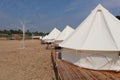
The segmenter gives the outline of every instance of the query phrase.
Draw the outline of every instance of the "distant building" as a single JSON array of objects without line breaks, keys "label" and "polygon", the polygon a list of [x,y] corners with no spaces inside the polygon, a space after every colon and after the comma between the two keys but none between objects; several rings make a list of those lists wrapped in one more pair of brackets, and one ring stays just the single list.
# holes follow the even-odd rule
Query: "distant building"
[{"label": "distant building", "polygon": [[32,39],[41,40],[42,38],[42,36],[32,36]]}]

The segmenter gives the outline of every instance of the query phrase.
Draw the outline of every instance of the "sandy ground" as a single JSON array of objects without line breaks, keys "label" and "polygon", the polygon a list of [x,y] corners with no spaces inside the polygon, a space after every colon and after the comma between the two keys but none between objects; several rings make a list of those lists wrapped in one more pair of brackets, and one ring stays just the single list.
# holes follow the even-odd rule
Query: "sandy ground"
[{"label": "sandy ground", "polygon": [[18,40],[10,40],[12,41],[4,40],[6,41],[0,40],[0,80],[55,80],[55,76],[52,63],[51,61],[50,50],[45,50],[45,46],[40,44],[40,41],[36,40],[28,40],[24,43],[26,43],[26,49],[20,49],[22,46],[22,42]]}]

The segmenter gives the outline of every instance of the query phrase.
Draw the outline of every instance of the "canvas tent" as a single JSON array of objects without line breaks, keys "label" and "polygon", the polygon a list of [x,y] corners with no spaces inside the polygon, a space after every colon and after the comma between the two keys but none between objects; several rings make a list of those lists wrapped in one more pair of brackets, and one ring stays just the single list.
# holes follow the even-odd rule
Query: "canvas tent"
[{"label": "canvas tent", "polygon": [[54,41],[61,32],[56,28],[54,28],[48,35],[46,41],[49,42],[54,42]]},{"label": "canvas tent", "polygon": [[48,35],[46,35],[42,38],[41,43],[41,44],[45,44],[47,41],[47,39]]},{"label": "canvas tent", "polygon": [[68,25],[67,25],[60,34],[55,40],[57,40],[55,41],[59,43],[65,40],[67,38],[73,33],[74,29],[72,28]]},{"label": "canvas tent", "polygon": [[46,40],[48,35],[45,35],[42,39],[42,40]]},{"label": "canvas tent", "polygon": [[90,14],[76,29],[73,34],[59,45],[60,46],[64,48],[62,51],[62,59],[66,61],[70,62],[78,66],[91,69],[98,70],[107,70],[120,71],[120,60],[119,56],[120,52],[120,21],[117,19],[107,10],[101,5],[99,4]]}]

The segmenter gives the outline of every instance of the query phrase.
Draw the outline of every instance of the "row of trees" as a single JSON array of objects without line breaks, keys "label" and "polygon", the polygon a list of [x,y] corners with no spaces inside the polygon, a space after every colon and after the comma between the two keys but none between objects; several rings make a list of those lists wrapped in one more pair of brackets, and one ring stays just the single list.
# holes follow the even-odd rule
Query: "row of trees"
[{"label": "row of trees", "polygon": [[[10,36],[10,35],[15,34],[22,34],[23,33],[22,30],[18,29],[19,30],[14,30],[10,29],[12,30],[8,30],[4,29],[6,30],[0,30],[0,34],[6,34]],[[36,36],[44,36],[49,33],[37,32],[39,31],[31,32],[28,30],[24,33],[30,36],[32,36],[32,34]]]}]

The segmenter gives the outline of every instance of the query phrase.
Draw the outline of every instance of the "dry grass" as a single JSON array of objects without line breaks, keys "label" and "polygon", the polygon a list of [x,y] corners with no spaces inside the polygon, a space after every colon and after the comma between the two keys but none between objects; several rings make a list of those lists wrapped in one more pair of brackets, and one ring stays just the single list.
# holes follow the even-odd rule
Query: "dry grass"
[{"label": "dry grass", "polygon": [[25,42],[26,44],[27,49],[20,49],[18,48],[22,47],[22,42],[20,41],[12,40],[10,41],[6,40],[4,41],[0,40],[0,80],[53,80],[51,79],[55,78],[54,72],[53,70],[53,66],[51,61],[50,50],[45,50],[44,44],[43,46],[42,44],[41,46],[40,41],[36,40],[28,40]]}]

